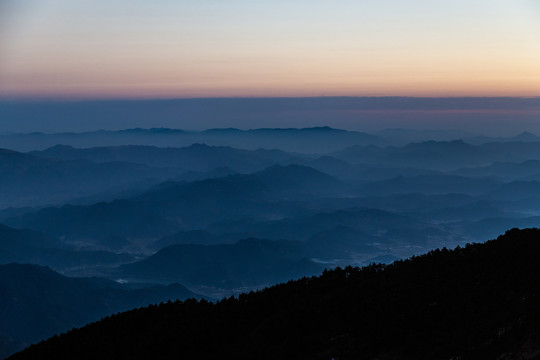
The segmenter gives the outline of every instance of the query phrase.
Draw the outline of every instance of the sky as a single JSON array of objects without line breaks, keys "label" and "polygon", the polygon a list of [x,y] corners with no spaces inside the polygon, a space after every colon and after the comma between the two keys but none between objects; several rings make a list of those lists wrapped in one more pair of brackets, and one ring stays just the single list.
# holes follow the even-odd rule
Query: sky
[{"label": "sky", "polygon": [[397,96],[445,97],[460,96],[504,96],[537,97],[540,93],[540,0],[454,0],[450,1],[392,0],[271,0],[78,0],[0,0],[0,99],[133,99],[219,97]]}]

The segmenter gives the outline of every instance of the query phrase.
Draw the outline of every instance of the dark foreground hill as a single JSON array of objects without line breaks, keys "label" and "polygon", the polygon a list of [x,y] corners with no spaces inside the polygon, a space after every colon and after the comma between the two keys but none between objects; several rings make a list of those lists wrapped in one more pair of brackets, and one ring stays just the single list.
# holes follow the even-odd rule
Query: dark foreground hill
[{"label": "dark foreground hill", "polygon": [[293,281],[257,292],[223,300],[215,304],[204,301],[188,300],[126,312],[48,340],[15,355],[12,359],[292,359],[536,359],[540,353],[540,229],[510,230],[496,240],[452,250],[436,250],[425,255],[385,266],[373,265],[360,269],[351,267],[324,272],[322,276]]},{"label": "dark foreground hill", "polygon": [[14,263],[0,266],[0,359],[33,343],[49,337],[56,333],[79,327],[113,313],[170,300],[193,298],[199,296],[180,284],[173,284],[166,286],[155,286],[133,289],[109,280],[98,278],[68,278],[48,268],[35,265]]}]

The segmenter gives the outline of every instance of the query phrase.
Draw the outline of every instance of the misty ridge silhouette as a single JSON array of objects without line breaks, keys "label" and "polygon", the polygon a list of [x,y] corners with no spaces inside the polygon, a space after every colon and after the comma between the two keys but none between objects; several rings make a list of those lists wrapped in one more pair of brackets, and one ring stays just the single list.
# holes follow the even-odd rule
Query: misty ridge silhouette
[{"label": "misty ridge silhouette", "polygon": [[[510,137],[492,137],[459,131],[390,129],[371,134],[322,126],[310,128],[212,129],[201,131],[161,128],[63,133],[1,133],[2,144],[12,144],[12,148],[0,149],[0,302],[5,310],[1,315],[0,356],[7,356],[31,344],[117,312],[163,302],[192,298],[204,300],[182,303],[178,309],[190,323],[199,316],[211,322],[214,316],[247,316],[251,310],[262,322],[271,309],[266,301],[244,309],[243,300],[248,292],[271,287],[247,298],[295,298],[298,287],[307,286],[306,301],[327,314],[322,326],[335,326],[336,333],[319,332],[306,340],[315,358],[337,351],[344,358],[353,357],[360,343],[349,323],[345,328],[329,320],[343,291],[357,292],[357,284],[340,289],[344,267],[351,274],[396,274],[421,260],[399,261],[440,248],[463,248],[471,242],[485,242],[511,229],[540,227],[540,138],[529,132]],[[479,354],[483,341],[499,342],[492,335],[491,323],[482,318],[476,324],[485,334],[441,348],[440,355]],[[407,329],[397,313],[375,327],[390,340]],[[385,354],[380,353],[384,342],[374,340],[364,346],[382,359],[397,354],[430,356],[428,352],[407,352],[399,346]],[[493,354],[504,348],[523,351],[523,338],[515,335],[512,341],[485,347]],[[282,322],[260,331],[285,349],[300,349],[271,335],[291,314],[283,312]],[[517,239],[515,247],[508,250],[518,255],[522,237],[536,237],[536,232],[512,232],[507,238]],[[383,290],[378,288],[367,300],[373,311],[383,299]],[[169,305],[140,311],[153,316],[168,316]],[[140,354],[165,354],[141,340]],[[337,292],[336,297],[309,287],[310,281]],[[406,299],[412,292],[396,284],[396,298]],[[244,356],[259,354],[232,341],[227,349],[245,349]],[[106,356],[101,342],[96,339],[94,356]],[[256,337],[251,340],[263,349],[272,346]],[[411,271],[411,279],[422,278],[424,269]],[[333,298],[326,306],[318,307],[325,295]],[[461,249],[443,259],[464,256]],[[466,281],[456,269],[456,278],[447,281]],[[473,267],[469,257],[456,261]],[[333,346],[325,336],[342,339]],[[96,325],[101,331],[109,326],[107,321]],[[443,262],[437,272],[450,271]],[[477,245],[467,248],[466,254],[476,251]],[[129,334],[137,340],[140,328]],[[297,278],[301,281],[273,287]],[[285,295],[273,295],[282,287]],[[351,271],[349,266],[368,267]],[[296,305],[283,311],[296,312]],[[175,352],[159,342],[166,352]],[[453,321],[448,329],[458,329]],[[477,301],[487,295],[479,292]]]}]

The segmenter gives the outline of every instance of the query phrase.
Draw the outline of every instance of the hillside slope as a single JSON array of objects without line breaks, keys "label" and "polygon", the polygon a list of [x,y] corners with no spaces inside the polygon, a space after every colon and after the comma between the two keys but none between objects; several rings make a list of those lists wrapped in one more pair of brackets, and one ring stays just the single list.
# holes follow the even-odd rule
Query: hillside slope
[{"label": "hillside slope", "polygon": [[172,284],[168,286],[156,286],[133,289],[109,280],[97,278],[72,278],[66,277],[46,267],[28,264],[12,264],[0,265],[0,359],[33,343],[49,337],[56,333],[79,327],[113,313],[168,300],[183,299],[199,296],[180,284]]},{"label": "hillside slope", "polygon": [[517,230],[513,229],[496,240],[452,250],[435,250],[425,255],[385,266],[374,265],[360,269],[351,267],[324,272],[322,276],[293,281],[261,291],[223,300],[217,304],[192,300],[153,306],[120,314],[33,346],[9,359],[15,360],[44,358],[67,359],[165,359],[174,358],[193,359],[451,359],[539,359],[540,341],[540,229]]}]

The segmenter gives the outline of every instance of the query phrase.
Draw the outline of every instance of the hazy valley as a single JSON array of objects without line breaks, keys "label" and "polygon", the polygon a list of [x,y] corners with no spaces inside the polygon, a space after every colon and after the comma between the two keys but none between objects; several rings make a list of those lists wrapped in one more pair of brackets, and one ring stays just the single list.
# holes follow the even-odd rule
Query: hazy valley
[{"label": "hazy valley", "polygon": [[[61,134],[3,135],[3,139],[17,150],[0,150],[0,256],[2,277],[2,352],[4,356],[34,342],[113,313],[151,304],[192,297],[213,301],[295,279],[322,274],[323,269],[391,262],[444,247],[450,248],[492,239],[512,228],[538,227],[540,218],[540,139],[530,133],[508,138],[452,138],[453,132],[448,132],[446,141],[428,139],[404,144],[397,140],[398,129],[369,134],[325,128],[251,130],[219,129],[193,133],[170,129]],[[113,145],[80,147],[72,146],[83,139],[85,144],[103,144],[104,137]],[[408,136],[424,137],[433,133],[407,131]],[[28,325],[36,329],[30,333],[24,330]],[[18,286],[35,283],[40,286]]]}]

